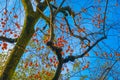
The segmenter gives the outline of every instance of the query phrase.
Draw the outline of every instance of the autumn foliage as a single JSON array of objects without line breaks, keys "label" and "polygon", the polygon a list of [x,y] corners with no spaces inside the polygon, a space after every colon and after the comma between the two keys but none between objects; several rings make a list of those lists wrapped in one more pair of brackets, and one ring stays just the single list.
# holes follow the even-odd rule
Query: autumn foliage
[{"label": "autumn foliage", "polygon": [[[14,0],[10,2],[9,0],[7,0],[3,2],[4,4],[0,4],[0,53],[7,53],[7,55],[9,54],[10,57],[9,59],[5,59],[6,62],[8,63],[6,64],[5,69],[2,74],[5,74],[5,76],[3,75],[3,76],[6,79],[10,78],[10,79],[19,80],[21,78],[22,80],[57,80],[60,79],[60,80],[72,80],[72,79],[75,79],[74,76],[77,76],[76,79],[85,80],[85,79],[90,79],[91,80],[113,79],[113,80],[117,80],[120,79],[118,73],[120,69],[119,68],[119,64],[116,63],[119,62],[120,53],[119,34],[120,34],[120,31],[119,31],[119,22],[120,22],[120,19],[118,19],[120,15],[119,11],[118,10],[120,6],[119,6],[120,3],[119,0],[110,1],[110,0],[83,0],[84,1],[76,0],[60,0],[59,2],[58,0]],[[13,64],[11,64],[12,62],[6,60],[10,60],[15,62]],[[5,77],[9,73],[11,75],[10,77],[9,76]],[[13,2],[14,5],[13,6],[11,2]],[[5,72],[4,71],[8,71],[8,73]],[[14,73],[9,72],[10,71],[14,72]],[[2,1],[0,1],[0,3],[2,3]],[[11,68],[11,70],[9,68]]]}]

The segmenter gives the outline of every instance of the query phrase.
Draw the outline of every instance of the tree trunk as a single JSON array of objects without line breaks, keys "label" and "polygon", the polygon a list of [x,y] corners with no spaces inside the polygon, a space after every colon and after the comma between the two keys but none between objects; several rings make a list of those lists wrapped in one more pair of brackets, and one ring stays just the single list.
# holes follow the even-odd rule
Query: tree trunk
[{"label": "tree trunk", "polygon": [[19,37],[17,42],[14,48],[10,54],[10,55],[6,63],[6,65],[2,74],[0,80],[11,80],[12,77],[16,68],[17,64],[18,64],[21,57],[22,56],[27,45],[35,31],[34,30],[34,26],[36,22],[36,18],[35,20],[32,16],[28,15],[29,16],[26,16],[24,23],[23,29],[20,37]]}]

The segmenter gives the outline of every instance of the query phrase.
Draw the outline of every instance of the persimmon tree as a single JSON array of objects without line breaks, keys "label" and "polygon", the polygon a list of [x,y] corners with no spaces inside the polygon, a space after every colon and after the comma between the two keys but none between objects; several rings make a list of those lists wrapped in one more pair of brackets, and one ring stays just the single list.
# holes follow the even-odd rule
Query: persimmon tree
[{"label": "persimmon tree", "polygon": [[[19,0],[11,1],[7,0],[1,4],[0,18],[1,16],[0,25],[0,29],[1,37],[0,35],[1,44],[0,44],[2,52],[7,52],[7,58],[5,57],[4,65],[0,67],[2,69],[0,73],[0,78],[1,80],[24,79],[47,80],[45,79],[56,80],[61,79],[66,80],[71,78],[77,74],[82,74],[78,76],[82,80],[86,78],[96,80],[100,80],[109,79],[109,77],[113,72],[112,79],[120,79],[115,68],[119,66],[119,63],[116,67],[116,65],[119,61],[119,55],[120,57],[119,50],[119,23],[120,19],[115,17],[120,15],[118,11],[119,5],[119,1],[115,0],[109,1],[111,0],[84,0],[83,2],[79,0],[49,0]],[[113,44],[109,42],[115,38]],[[111,47],[112,44],[115,47]],[[97,75],[93,75],[94,72]],[[114,16],[113,18],[110,16]]]}]

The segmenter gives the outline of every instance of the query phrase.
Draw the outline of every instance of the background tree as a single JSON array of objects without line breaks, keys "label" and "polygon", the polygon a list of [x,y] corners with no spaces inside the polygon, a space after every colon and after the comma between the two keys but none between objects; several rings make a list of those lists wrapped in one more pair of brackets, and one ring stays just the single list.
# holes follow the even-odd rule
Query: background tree
[{"label": "background tree", "polygon": [[[119,9],[119,1],[117,0],[88,0],[81,1],[79,0],[40,0],[19,0],[11,1],[8,0],[4,1],[0,1],[2,7],[0,7],[1,26],[0,29],[1,37],[0,35],[1,44],[1,48],[2,54],[7,52],[7,57],[1,56],[2,62],[1,70],[0,77],[1,80],[9,80],[13,79],[14,80],[22,78],[28,80],[37,79],[44,80],[49,79],[56,80],[61,79],[65,80],[70,79],[75,79],[75,76],[82,80],[87,79],[97,80],[112,79],[120,79],[119,74],[119,55],[120,57],[119,50],[120,52],[119,45],[119,29],[120,31],[119,24],[120,18],[118,18],[120,14]],[[2,61],[6,59],[6,62]]]}]

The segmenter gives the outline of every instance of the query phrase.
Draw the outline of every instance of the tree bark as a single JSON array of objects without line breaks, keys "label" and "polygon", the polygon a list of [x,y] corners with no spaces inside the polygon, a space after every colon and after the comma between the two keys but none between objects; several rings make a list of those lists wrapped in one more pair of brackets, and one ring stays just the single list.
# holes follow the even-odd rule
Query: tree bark
[{"label": "tree bark", "polygon": [[19,61],[24,52],[25,49],[27,45],[35,31],[34,32],[34,27],[39,18],[39,16],[37,17],[32,15],[34,15],[34,14],[30,0],[22,0],[23,5],[24,7],[25,13],[25,17],[24,24],[20,37],[19,37],[15,46],[10,54],[10,55],[6,63],[2,73],[0,75],[0,80],[11,80],[13,75],[18,63],[19,63]]},{"label": "tree bark", "polygon": [[36,22],[35,22],[34,18],[28,15],[25,20],[24,25],[20,38],[18,38],[18,40],[14,48],[10,54],[10,55],[6,63],[6,65],[1,77],[2,79],[0,80],[11,80],[12,77],[16,67],[19,62],[20,59],[23,54],[26,47],[28,43],[35,31],[34,30],[34,26]]}]

